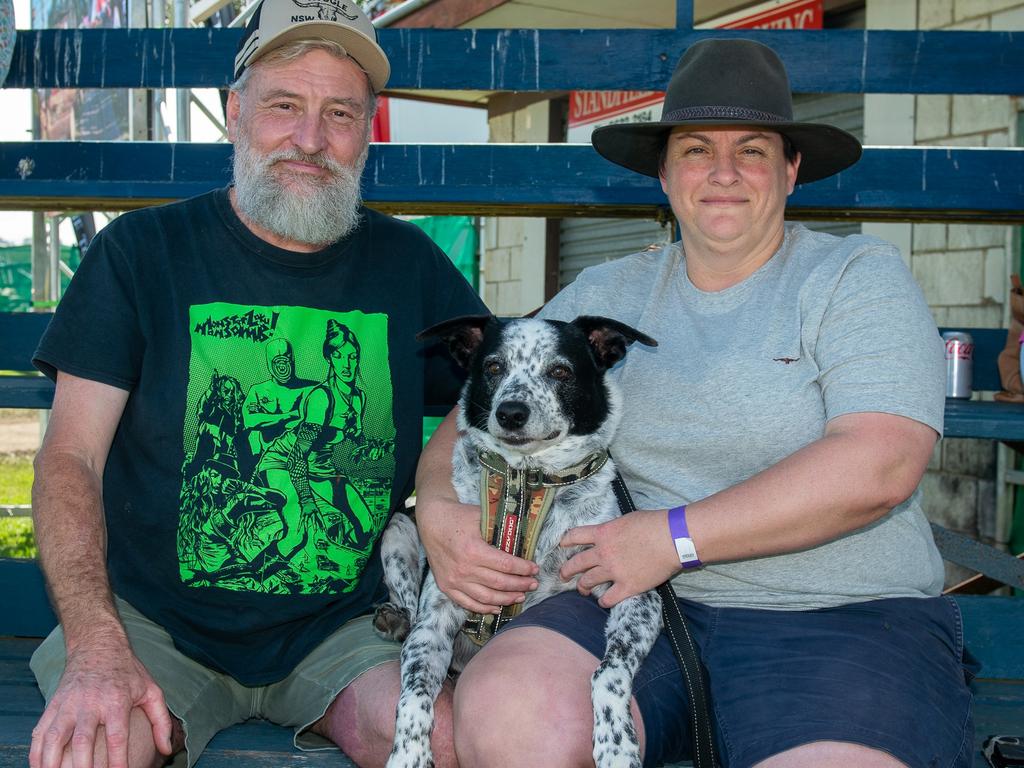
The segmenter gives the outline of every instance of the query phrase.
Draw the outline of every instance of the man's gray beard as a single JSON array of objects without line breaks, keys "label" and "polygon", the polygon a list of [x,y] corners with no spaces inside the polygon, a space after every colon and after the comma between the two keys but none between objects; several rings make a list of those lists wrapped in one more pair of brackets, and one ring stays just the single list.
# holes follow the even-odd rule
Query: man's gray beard
[{"label": "man's gray beard", "polygon": [[[297,149],[276,151],[262,157],[253,149],[243,132],[235,143],[234,156],[234,178],[236,202],[241,212],[256,224],[283,238],[310,245],[324,246],[338,241],[355,229],[359,222],[361,202],[360,177],[367,158],[368,148],[357,159],[354,167],[347,167],[322,153],[308,155]],[[314,164],[327,170],[331,175],[326,179],[294,174],[291,180],[295,186],[305,190],[304,195],[295,192],[276,178],[273,164],[280,160],[293,160]]]}]

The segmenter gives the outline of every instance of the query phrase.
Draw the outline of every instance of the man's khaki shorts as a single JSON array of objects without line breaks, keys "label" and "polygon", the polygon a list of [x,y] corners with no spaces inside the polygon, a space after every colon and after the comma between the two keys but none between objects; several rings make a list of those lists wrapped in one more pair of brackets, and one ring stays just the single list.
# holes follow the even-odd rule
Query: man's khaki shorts
[{"label": "man's khaki shorts", "polygon": [[[252,718],[261,718],[294,729],[294,744],[301,750],[337,749],[332,742],[305,730],[322,717],[339,692],[366,670],[399,658],[400,644],[381,639],[375,633],[369,616],[360,617],[345,624],[313,651],[283,680],[266,686],[248,687],[189,658],[176,649],[170,637],[161,627],[147,619],[126,602],[118,599],[117,606],[134,651],[163,691],[169,711],[182,722],[186,738],[186,750],[171,764],[176,768],[191,767],[216,733],[229,726]],[[57,688],[66,663],[63,632],[58,626],[38,648],[31,658],[31,667],[43,694],[48,701]]]}]

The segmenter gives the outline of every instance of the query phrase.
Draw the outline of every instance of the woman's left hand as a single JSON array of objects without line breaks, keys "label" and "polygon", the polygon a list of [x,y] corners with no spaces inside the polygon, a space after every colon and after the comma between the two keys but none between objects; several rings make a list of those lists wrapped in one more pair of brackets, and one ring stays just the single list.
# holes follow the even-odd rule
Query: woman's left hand
[{"label": "woman's left hand", "polygon": [[589,547],[569,558],[560,571],[560,576],[567,581],[577,575],[581,576],[576,587],[581,594],[588,595],[597,585],[610,582],[610,587],[598,600],[602,607],[609,608],[629,597],[657,587],[680,570],[678,558],[669,532],[667,510],[638,510],[603,524],[583,526],[571,529],[564,535],[560,543],[563,547],[582,546]]}]

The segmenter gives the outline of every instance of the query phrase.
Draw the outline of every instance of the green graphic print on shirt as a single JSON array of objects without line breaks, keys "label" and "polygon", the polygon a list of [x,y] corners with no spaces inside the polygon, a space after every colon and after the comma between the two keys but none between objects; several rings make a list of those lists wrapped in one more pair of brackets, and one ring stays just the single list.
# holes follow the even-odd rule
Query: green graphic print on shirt
[{"label": "green graphic print on shirt", "polygon": [[282,594],[340,593],[353,589],[386,520],[391,503],[395,433],[387,340],[387,315],[357,312],[330,312],[300,307],[255,307],[214,303],[190,307],[191,350],[184,431],[184,455],[177,541],[180,577],[185,585]]}]

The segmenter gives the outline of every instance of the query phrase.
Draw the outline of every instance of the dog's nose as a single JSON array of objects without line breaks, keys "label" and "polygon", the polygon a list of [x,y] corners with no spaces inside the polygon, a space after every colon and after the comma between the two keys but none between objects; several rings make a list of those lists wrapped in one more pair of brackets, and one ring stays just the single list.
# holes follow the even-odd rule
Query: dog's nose
[{"label": "dog's nose", "polygon": [[526,423],[530,414],[530,410],[526,403],[519,401],[505,401],[500,404],[496,411],[496,418],[500,426],[509,430],[517,430],[522,428]]}]

